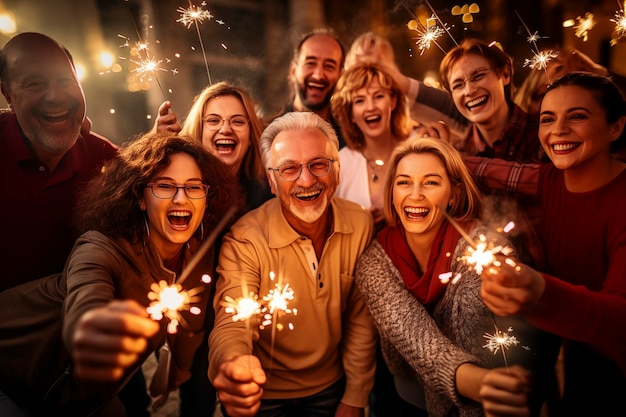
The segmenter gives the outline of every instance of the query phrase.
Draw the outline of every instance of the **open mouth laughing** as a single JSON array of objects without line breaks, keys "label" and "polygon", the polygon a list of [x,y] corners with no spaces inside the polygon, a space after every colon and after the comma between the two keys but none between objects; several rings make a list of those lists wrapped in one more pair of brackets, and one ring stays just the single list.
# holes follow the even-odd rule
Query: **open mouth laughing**
[{"label": "open mouth laughing", "polygon": [[214,146],[218,153],[232,153],[235,149],[237,145],[237,142],[232,139],[222,138],[214,141]]},{"label": "open mouth laughing", "polygon": [[470,101],[466,103],[466,107],[470,110],[472,110],[486,103],[488,99],[488,95],[485,95]]},{"label": "open mouth laughing", "polygon": [[567,152],[574,149],[578,148],[580,145],[580,143],[558,143],[550,145],[554,152]]},{"label": "open mouth laughing", "polygon": [[192,217],[191,212],[183,210],[178,210],[176,211],[172,211],[168,213],[167,218],[170,225],[176,229],[186,229],[189,225]]},{"label": "open mouth laughing", "polygon": [[430,209],[425,207],[404,207],[404,211],[407,218],[410,219],[423,219],[427,217],[430,212]]}]

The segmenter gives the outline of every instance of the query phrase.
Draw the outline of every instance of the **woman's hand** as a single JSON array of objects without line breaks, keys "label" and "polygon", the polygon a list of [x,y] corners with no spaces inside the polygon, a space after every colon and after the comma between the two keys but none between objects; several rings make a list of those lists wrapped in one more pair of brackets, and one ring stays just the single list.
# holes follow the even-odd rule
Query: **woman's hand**
[{"label": "woman's hand", "polygon": [[525,417],[530,416],[530,409],[528,405],[528,399],[530,388],[530,372],[520,366],[516,365],[508,368],[499,368],[493,369],[486,373],[482,380],[482,384],[480,390],[481,401],[486,417]]},{"label": "woman's hand", "polygon": [[159,324],[148,317],[146,309],[134,300],[114,300],[105,306],[88,311],[80,319],[72,339],[71,352],[75,376],[80,380],[98,382],[112,382],[120,380],[128,368],[135,365],[140,355],[146,351],[148,344],[147,340],[156,334],[159,330]]},{"label": "woman's hand", "polygon": [[181,131],[181,127],[177,120],[177,116],[171,109],[172,105],[170,101],[164,101],[160,106],[158,110],[158,114],[152,132],[172,132],[177,134]]}]

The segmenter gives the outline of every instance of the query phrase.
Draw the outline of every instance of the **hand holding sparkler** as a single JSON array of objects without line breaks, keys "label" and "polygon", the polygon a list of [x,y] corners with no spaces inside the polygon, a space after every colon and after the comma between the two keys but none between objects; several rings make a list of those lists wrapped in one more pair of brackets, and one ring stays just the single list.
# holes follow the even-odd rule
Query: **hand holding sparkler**
[{"label": "hand holding sparkler", "polygon": [[481,294],[483,300],[489,309],[496,314],[503,316],[523,314],[529,312],[539,301],[545,289],[545,281],[542,274],[525,265],[519,264],[515,267],[505,263],[498,268],[490,268],[487,273],[482,275]]},{"label": "hand holding sparkler", "polygon": [[256,356],[250,355],[240,355],[225,361],[221,364],[213,383],[218,392],[220,401],[225,408],[229,416],[234,417],[242,417],[255,416],[260,406],[260,401],[263,394],[262,386],[266,381],[266,376],[259,360]]},{"label": "hand holding sparkler", "polygon": [[518,365],[507,368],[495,368],[486,373],[482,380],[480,391],[480,396],[482,405],[485,412],[485,416],[490,417],[496,416],[500,417],[505,416],[510,416],[521,417],[530,416],[530,410],[528,406],[528,399],[530,388],[530,375],[529,371]]},{"label": "hand holding sparkler", "polygon": [[181,127],[178,122],[176,114],[171,109],[172,105],[170,101],[165,101],[159,106],[157,117],[154,125],[152,131],[157,132],[172,132],[177,134],[181,131]]},{"label": "hand holding sparkler", "polygon": [[145,308],[133,300],[113,300],[105,306],[87,311],[79,320],[72,338],[71,352],[74,372],[77,378],[84,381],[105,382],[119,381],[124,375],[127,369],[135,365],[140,355],[146,351],[148,345],[147,340],[155,335],[159,330],[159,324],[148,318]]}]

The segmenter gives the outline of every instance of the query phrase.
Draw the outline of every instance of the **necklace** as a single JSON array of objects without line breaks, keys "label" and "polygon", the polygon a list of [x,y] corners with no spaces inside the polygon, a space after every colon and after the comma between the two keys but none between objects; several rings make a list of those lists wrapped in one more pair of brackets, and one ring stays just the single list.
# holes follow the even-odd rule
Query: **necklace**
[{"label": "necklace", "polygon": [[370,160],[371,159],[366,159],[368,166],[371,168],[372,172],[371,179],[374,183],[378,182],[379,178],[378,174],[376,171],[380,170],[385,165],[385,161],[384,161],[380,159]]}]

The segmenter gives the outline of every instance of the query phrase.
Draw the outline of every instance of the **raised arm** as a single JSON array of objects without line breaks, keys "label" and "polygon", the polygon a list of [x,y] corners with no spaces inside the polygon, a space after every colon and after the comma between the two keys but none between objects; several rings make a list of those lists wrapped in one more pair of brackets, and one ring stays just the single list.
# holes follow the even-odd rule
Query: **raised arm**
[{"label": "raised arm", "polygon": [[499,190],[534,197],[538,195],[538,184],[540,171],[543,164],[522,164],[515,162],[494,158],[489,158],[474,156],[463,156],[464,161],[478,183],[487,188],[493,190]]}]

